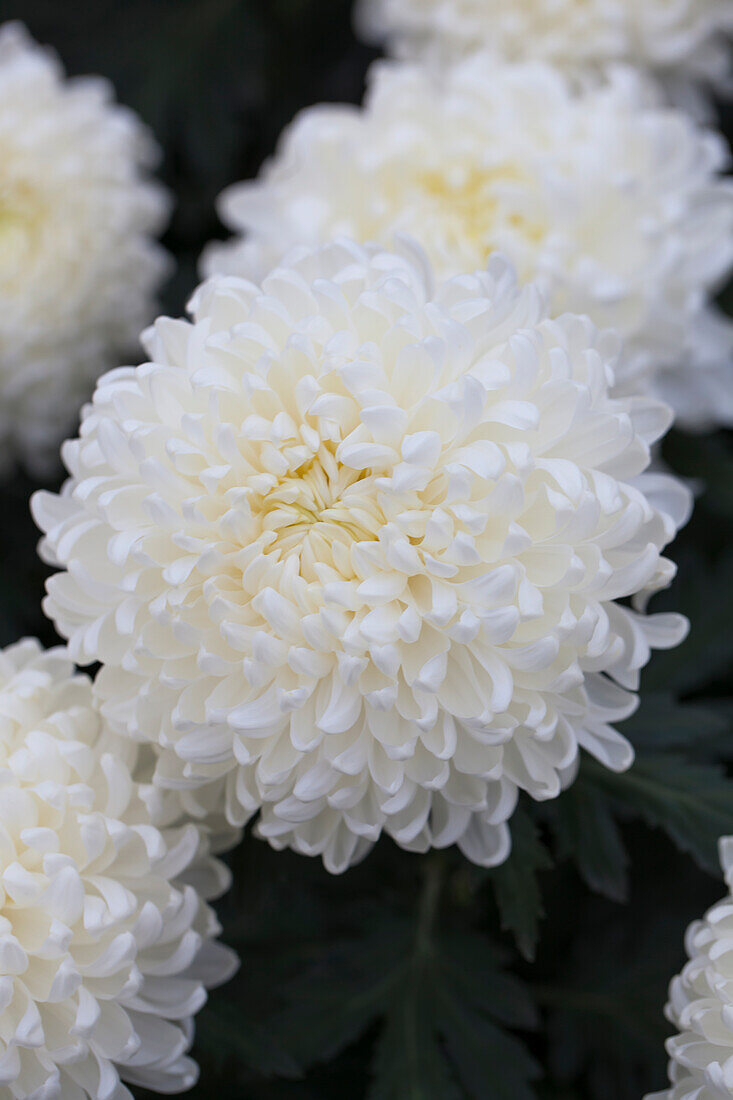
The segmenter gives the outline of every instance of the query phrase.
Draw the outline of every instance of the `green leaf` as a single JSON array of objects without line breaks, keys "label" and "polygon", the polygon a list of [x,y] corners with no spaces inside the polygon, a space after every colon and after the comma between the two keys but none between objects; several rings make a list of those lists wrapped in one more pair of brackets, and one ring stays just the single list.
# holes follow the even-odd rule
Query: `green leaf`
[{"label": "green leaf", "polygon": [[541,890],[538,878],[538,872],[552,867],[552,860],[546,848],[540,840],[536,826],[522,809],[515,812],[511,822],[512,838],[512,851],[508,860],[489,874],[500,913],[503,929],[512,933],[523,956],[530,961],[534,960],[539,933],[539,925],[544,913]]},{"label": "green leaf", "polygon": [[[577,782],[545,810],[548,822],[556,840],[558,859],[571,858],[575,863],[579,873],[590,889],[618,902],[626,901],[628,893],[628,857],[620,832],[605,798],[596,791],[591,783]],[[584,760],[581,771],[582,777],[586,766]]]},{"label": "green leaf", "polygon": [[[718,874],[717,837],[733,823],[731,800],[733,788],[722,772],[703,760],[714,758],[725,750],[731,725],[730,700],[713,699],[684,704],[675,701],[667,692],[643,696],[640,710],[623,724],[622,731],[637,748],[637,760],[630,772],[617,777],[589,759],[584,760],[578,781],[561,797],[540,811],[555,837],[557,858],[572,858],[588,887],[615,901],[625,901],[628,893],[628,857],[613,811],[624,810],[639,814],[650,824],[663,827],[682,849],[690,852],[703,867]],[[705,754],[692,770],[685,759],[658,751],[683,748]]]},{"label": "green leaf", "polygon": [[690,853],[702,868],[716,875],[720,874],[717,846],[719,837],[733,832],[733,782],[718,765],[693,763],[678,754],[642,753],[628,772],[616,775],[592,760],[584,761],[579,781],[585,789],[593,788],[605,794],[615,806],[639,814],[650,826],[663,828],[682,851]]},{"label": "green leaf", "polygon": [[714,740],[728,733],[733,725],[728,709],[728,700],[701,700],[690,703],[681,703],[669,694],[642,693],[640,709],[622,724],[621,731],[637,748],[666,750],[695,748],[698,744]]},{"label": "green leaf", "polygon": [[344,941],[335,948],[327,947],[285,992],[290,1006],[273,1021],[274,1033],[280,1035],[298,1061],[306,1065],[328,1060],[355,1040],[383,1013],[398,984],[409,947],[409,929],[400,921],[381,922],[362,938]]},{"label": "green leaf", "polygon": [[534,1100],[531,1082],[540,1072],[521,1042],[491,1021],[502,1016],[529,1027],[535,1025],[535,1011],[525,989],[517,980],[495,973],[496,955],[486,951],[480,937],[454,935],[436,944],[436,950],[418,951],[395,1002],[389,1009],[386,1027],[379,1043],[374,1066],[374,1083],[368,1100],[457,1100],[466,1095],[473,1100],[484,1100],[488,1093],[496,1100]]},{"label": "green leaf", "polygon": [[[443,857],[428,857],[424,864],[424,882],[416,917],[402,916],[376,920],[371,909],[361,913],[362,935],[338,942],[308,947],[306,963],[284,992],[289,1006],[267,1023],[275,1039],[304,1067],[327,1062],[381,1022],[382,1029],[376,1043],[369,1100],[481,1100],[490,1093],[504,1098],[505,1079],[511,1082],[514,1100],[532,1100],[528,1085],[538,1071],[519,1039],[504,1032],[503,1027],[531,1028],[537,1023],[534,1007],[522,982],[503,972],[503,953],[484,937],[469,931],[440,932],[436,923],[443,880]],[[511,1073],[506,1072],[502,1058],[511,1059]]]},{"label": "green leaf", "polygon": [[440,984],[449,989],[462,1001],[495,1020],[512,1027],[530,1030],[537,1026],[536,1009],[526,987],[521,981],[500,969],[502,957],[486,937],[466,932],[442,935],[440,942],[439,965],[444,972],[444,977]]},{"label": "green leaf", "polygon": [[[441,990],[437,1007],[440,1021],[440,1028],[459,1079],[473,1100],[483,1100],[490,1094],[493,1100],[532,1100],[536,1096],[530,1082],[539,1075],[539,1070],[521,1043],[491,1023],[484,1017],[471,1011],[468,1006],[448,990]],[[502,1067],[500,1074],[495,1071],[498,1066]]]},{"label": "green leaf", "polygon": [[303,1074],[296,1060],[276,1040],[266,1027],[248,1017],[242,1018],[241,1013],[230,1003],[214,998],[209,1001],[196,1022],[196,1046],[207,1054],[214,1065],[221,1069],[229,1063],[240,1065],[245,1064],[266,1077],[275,1076],[291,1079],[299,1078]]},{"label": "green leaf", "polygon": [[[670,897],[661,908],[658,899],[659,882],[645,882],[635,892],[635,905],[623,910],[609,911],[605,903],[589,895],[577,902],[566,951],[558,963],[552,985],[534,987],[536,1000],[547,1009],[548,1069],[558,1084],[584,1082],[579,1094],[586,1100],[636,1100],[656,1087],[661,1088],[666,1077],[664,1040],[671,1029],[663,1014],[669,980],[680,966],[685,918],[685,897]],[[656,898],[653,906],[638,903]]]},{"label": "green leaf", "polygon": [[405,984],[390,1010],[385,1027],[378,1043],[373,1068],[373,1082],[368,1094],[368,1100],[461,1100],[461,1094],[438,1042],[430,983],[419,977],[411,983]]},{"label": "green leaf", "polygon": [[655,653],[643,676],[643,691],[667,692],[672,689],[678,698],[713,682],[718,676],[727,674],[733,661],[733,631],[730,624],[733,619],[733,553],[727,550],[713,566],[698,554],[691,555],[680,564],[680,578],[669,591],[655,600],[653,610],[670,609],[687,615],[691,623],[690,634],[683,644],[673,649]]}]

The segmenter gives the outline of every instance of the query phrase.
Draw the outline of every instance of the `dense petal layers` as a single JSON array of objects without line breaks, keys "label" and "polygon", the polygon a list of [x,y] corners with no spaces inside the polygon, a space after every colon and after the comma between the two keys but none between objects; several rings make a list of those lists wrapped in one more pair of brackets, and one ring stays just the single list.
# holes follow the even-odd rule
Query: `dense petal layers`
[{"label": "dense petal layers", "polygon": [[[689,960],[679,976],[671,982],[667,1016],[680,1032],[667,1043],[670,1060],[670,1089],[646,1100],[729,1100],[733,1095],[733,893],[712,907],[703,920],[695,922],[687,930],[686,947]],[[729,889],[733,890],[733,838],[727,836],[720,843],[721,856]]]},{"label": "dense petal layers", "polygon": [[733,31],[733,9],[727,0],[584,0],[482,0],[360,0],[357,10],[357,24],[366,37],[377,42],[387,41],[399,54],[453,58],[474,50],[491,47],[499,58],[512,62],[538,59],[575,71],[619,61],[632,63],[665,75],[686,75],[707,81],[726,80],[730,71],[728,35]]},{"label": "dense petal layers", "polygon": [[562,74],[543,64],[499,66],[479,55],[441,73],[405,64],[376,64],[364,108],[321,106],[304,111],[286,132],[279,150],[257,181],[237,184],[225,191],[220,204],[223,221],[238,233],[229,243],[210,245],[204,255],[203,271],[259,279],[295,245],[322,243],[340,234],[390,247],[396,233],[408,233],[419,239],[441,278],[483,267],[494,250],[507,255],[524,280],[537,280],[550,297],[553,312],[587,313],[598,326],[615,328],[625,339],[625,356],[617,371],[618,392],[653,391],[672,404],[680,421],[693,426],[733,422],[733,325],[709,303],[733,265],[733,185],[722,175],[729,155],[722,138],[700,127],[682,112],[660,106],[655,90],[639,76],[619,69],[604,83],[579,92]]},{"label": "dense petal layers", "polygon": [[35,472],[56,464],[58,443],[72,426],[98,375],[135,351],[139,329],[155,315],[155,292],[167,267],[166,256],[153,239],[165,222],[169,200],[144,174],[158,156],[151,137],[132,113],[113,104],[111,88],[101,79],[66,80],[57,59],[33,43],[20,25],[10,24],[0,29],[0,456],[6,466],[16,455]]},{"label": "dense petal layers", "polygon": [[197,1067],[186,1054],[192,1038],[192,1018],[205,1000],[205,987],[226,979],[233,971],[234,957],[214,941],[219,925],[203,898],[226,887],[225,869],[207,855],[204,836],[194,825],[159,830],[151,824],[148,808],[129,770],[136,747],[105,731],[93,704],[91,681],[76,674],[64,650],[42,651],[35,641],[24,641],[0,652],[0,1063],[2,1095],[23,1100],[133,1100],[123,1081],[164,1092],[176,1092],[194,1083]]},{"label": "dense petal layers", "polygon": [[[686,624],[676,616],[645,616],[642,603],[674,575],[661,552],[687,514],[687,493],[670,478],[646,473],[650,445],[668,428],[669,411],[650,398],[611,399],[616,342],[578,316],[551,319],[535,287],[520,289],[507,262],[433,286],[429,264],[414,245],[395,254],[345,241],[296,253],[258,285],[227,276],[211,279],[194,296],[191,322],[161,319],[146,336],[151,362],[103,377],[76,439],[63,448],[71,476],[61,494],[37,494],[33,504],[47,556],[63,569],[50,579],[45,607],[80,663],[103,662],[95,687],[112,727],[160,748],[156,782],[223,805],[235,825],[259,811],[258,831],[275,845],[322,854],[329,869],[344,870],[384,832],[410,850],[458,843],[472,860],[494,865],[509,852],[507,822],[521,788],[537,799],[554,798],[573,777],[581,745],[614,770],[629,767],[633,751],[610,724],[634,710],[638,675],[652,648],[677,644]],[[637,611],[620,601],[637,596]]]}]

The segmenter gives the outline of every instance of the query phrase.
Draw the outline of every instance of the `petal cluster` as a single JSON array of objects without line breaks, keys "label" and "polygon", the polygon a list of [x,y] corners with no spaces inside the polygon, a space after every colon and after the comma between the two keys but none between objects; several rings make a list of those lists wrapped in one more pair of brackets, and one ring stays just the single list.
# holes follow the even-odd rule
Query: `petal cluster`
[{"label": "petal cluster", "polygon": [[[634,710],[638,675],[652,648],[677,644],[685,629],[678,616],[645,616],[640,604],[674,575],[662,551],[687,513],[687,493],[669,478],[645,474],[651,445],[668,428],[669,410],[648,398],[610,398],[617,343],[579,316],[552,319],[535,287],[519,288],[511,266],[495,257],[487,269],[433,286],[429,264],[409,241],[398,254],[345,241],[295,253],[259,285],[231,277],[213,278],[194,295],[191,321],[159,320],[145,338],[151,362],[104,376],[76,439],[63,447],[70,477],[60,495],[37,493],[33,503],[46,557],[63,568],[49,580],[45,607],[80,663],[103,662],[95,687],[113,727],[161,749],[156,782],[221,799],[235,825],[259,811],[258,831],[274,845],[322,855],[330,870],[343,870],[384,832],[412,851],[457,843],[476,863],[495,864],[509,852],[508,821],[521,788],[537,799],[554,798],[573,777],[581,745],[614,770],[630,766],[632,749],[610,724]],[[638,611],[620,601],[637,596]]]},{"label": "petal cluster", "polygon": [[702,920],[693,923],[687,931],[686,948],[689,960],[680,974],[671,983],[667,1016],[680,1032],[666,1043],[670,1061],[670,1089],[646,1100],[729,1100],[733,1095],[733,838],[727,837],[720,842],[721,857],[730,893],[728,897],[713,906]]},{"label": "petal cluster", "polygon": [[304,111],[285,133],[279,150],[259,179],[229,187],[219,203],[224,222],[240,234],[227,243],[210,245],[202,260],[205,274],[224,273],[258,279],[295,245],[322,243],[340,234],[390,247],[395,233],[408,233],[420,240],[440,277],[483,268],[493,250],[507,255],[524,280],[539,281],[556,311],[587,313],[599,327],[614,327],[624,338],[626,351],[617,373],[617,392],[658,391],[686,424],[733,421],[733,325],[714,310],[709,299],[733,266],[733,185],[722,175],[728,156],[723,138],[698,126],[682,112],[660,106],[653,88],[638,75],[618,70],[606,83],[578,92],[563,75],[542,64],[492,66],[485,57],[474,57],[439,75],[423,67],[397,63],[376,64],[364,107],[320,106]]},{"label": "petal cluster", "polygon": [[512,0],[511,4],[501,0],[360,0],[356,20],[360,30],[370,40],[389,43],[399,54],[453,58],[474,50],[491,47],[499,58],[511,62],[538,59],[575,71],[602,66],[611,62],[627,62],[664,74],[684,74],[707,81],[727,79],[730,69],[728,36],[733,30],[733,10],[728,0],[592,0]]},{"label": "petal cluster", "polygon": [[103,79],[66,80],[56,57],[39,48],[16,23],[0,28],[0,454],[5,465],[16,455],[35,472],[57,463],[57,445],[72,425],[97,376],[134,351],[140,329],[155,315],[154,295],[167,267],[166,256],[153,239],[165,222],[169,200],[144,174],[158,157],[153,140],[132,113],[112,103],[112,90]]},{"label": "petal cluster", "polygon": [[185,1055],[191,1043],[193,1017],[205,999],[205,987],[227,978],[232,972],[233,957],[213,940],[219,926],[198,890],[210,895],[227,885],[223,867],[207,856],[202,834],[192,825],[160,831],[151,824],[147,807],[127,765],[135,748],[106,732],[94,707],[90,680],[76,674],[64,650],[42,651],[35,641],[24,641],[0,652],[0,1092],[19,1100],[133,1100],[123,1081],[165,1092],[179,1091],[195,1081],[196,1065]]}]

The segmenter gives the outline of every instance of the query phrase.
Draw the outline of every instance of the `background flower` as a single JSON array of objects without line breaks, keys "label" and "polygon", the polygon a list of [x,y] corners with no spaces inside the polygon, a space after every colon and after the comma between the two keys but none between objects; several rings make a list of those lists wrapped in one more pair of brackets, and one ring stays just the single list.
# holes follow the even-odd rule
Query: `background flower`
[{"label": "background flower", "polygon": [[155,314],[154,295],[167,268],[165,255],[153,238],[165,224],[169,204],[161,189],[146,178],[147,169],[157,161],[157,146],[132,113],[112,103],[112,88],[100,78],[67,81],[55,57],[32,42],[20,24],[6,24],[0,31],[0,462],[7,466],[16,454],[33,471],[56,466],[58,443],[73,423],[97,375],[134,351],[140,329]]},{"label": "background flower", "polygon": [[706,81],[725,79],[729,73],[729,44],[725,36],[733,29],[733,11],[728,0],[605,0],[513,0],[509,5],[502,0],[359,0],[356,23],[368,40],[387,41],[393,49],[404,55],[432,53],[450,58],[478,48],[492,48],[500,58],[511,61],[539,59],[572,69],[601,66],[609,62],[626,61],[663,74],[684,73]]},{"label": "background flower", "polygon": [[[728,1100],[733,1094],[733,974],[731,967],[733,956],[733,895],[711,907],[703,920],[694,922],[688,929],[685,943],[689,960],[680,974],[671,982],[667,1016],[681,1032],[666,1043],[670,1059],[670,1090],[652,1095],[646,1100]],[[727,884],[733,888],[733,836],[721,839],[720,851]]]},{"label": "background flower", "polygon": [[258,830],[274,844],[321,855],[336,872],[360,857],[383,831],[414,851],[458,843],[471,860],[488,865],[503,861],[509,850],[507,826],[520,787],[538,799],[553,799],[573,777],[580,745],[616,771],[630,766],[633,750],[609,723],[634,711],[638,674],[652,647],[675,646],[685,631],[679,616],[646,616],[615,601],[663,588],[675,570],[660,554],[687,513],[687,494],[671,479],[645,475],[650,446],[669,426],[668,410],[648,399],[613,400],[607,396],[617,344],[577,316],[550,321],[534,286],[521,291],[505,261],[431,289],[431,274],[416,251],[398,255],[345,242],[299,253],[257,285],[225,277],[204,284],[192,302],[193,322],[161,320],[145,338],[152,362],[106,375],[84,417],[80,437],[63,448],[71,477],[60,496],[36,494],[34,515],[46,534],[44,553],[65,569],[50,579],[45,607],[80,662],[103,661],[95,686],[114,727],[166,748],[157,780],[183,788],[226,776],[227,814],[237,824],[261,809]]},{"label": "background flower", "polygon": [[162,832],[151,825],[149,813],[126,763],[137,751],[105,731],[93,705],[90,680],[76,674],[64,650],[43,651],[35,641],[24,641],[0,652],[0,1082],[7,1097],[132,1098],[120,1080],[164,1092],[179,1091],[195,1082],[197,1066],[185,1055],[192,1039],[192,1018],[205,1001],[205,987],[224,981],[234,970],[234,956],[213,940],[219,930],[216,919],[201,897],[219,893],[228,885],[224,867],[207,856],[204,835],[191,825]]},{"label": "background flower", "polygon": [[562,75],[543,65],[497,67],[478,56],[439,76],[418,65],[376,64],[364,108],[320,106],[304,111],[284,134],[278,151],[257,180],[235,185],[223,193],[220,205],[223,221],[242,235],[225,244],[214,243],[204,252],[203,269],[258,279],[294,245],[321,243],[340,233],[389,246],[396,232],[409,232],[421,241],[441,277],[481,268],[495,249],[510,257],[524,280],[537,280],[550,297],[553,311],[587,313],[599,326],[616,328],[626,341],[625,355],[617,370],[617,393],[652,390],[671,402],[681,422],[696,426],[733,421],[733,326],[709,302],[733,263],[733,186],[721,175],[729,157],[723,138],[698,126],[683,113],[660,106],[652,85],[627,71],[617,71],[608,83],[579,95]]}]

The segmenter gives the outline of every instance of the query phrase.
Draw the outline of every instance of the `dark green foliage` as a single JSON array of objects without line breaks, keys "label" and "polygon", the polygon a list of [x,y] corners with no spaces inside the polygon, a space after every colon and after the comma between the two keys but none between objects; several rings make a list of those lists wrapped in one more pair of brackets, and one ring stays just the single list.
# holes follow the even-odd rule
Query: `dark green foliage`
[{"label": "dark green foliage", "polygon": [[541,919],[544,915],[540,882],[538,878],[538,872],[552,867],[553,863],[551,856],[539,838],[538,829],[524,811],[517,809],[512,822],[512,851],[508,860],[490,874],[501,917],[501,927],[514,935],[518,947],[524,957],[530,961],[534,960]]},{"label": "dark green foliage", "polygon": [[690,763],[689,759],[677,754],[639,754],[633,769],[620,776],[612,775],[595,762],[587,761],[581,781],[582,788],[609,800],[612,805],[638,815],[650,825],[664,829],[683,852],[689,852],[703,868],[714,874],[718,871],[717,842],[719,837],[733,833],[733,794],[731,782],[722,768],[716,765]]},{"label": "dark green foliage", "polygon": [[[412,857],[384,840],[362,866],[335,880],[316,862],[273,851],[250,836],[231,857],[236,884],[218,906],[226,938],[242,955],[241,971],[227,987],[214,993],[199,1018],[196,1051],[203,1072],[191,1100],[565,1100],[635,1100],[666,1083],[663,1007],[669,980],[683,962],[684,928],[724,891],[717,866],[716,839],[733,828],[733,682],[733,449],[727,433],[705,436],[671,435],[664,448],[667,463],[702,486],[695,517],[672,551],[680,577],[654,607],[684,611],[693,621],[689,639],[680,649],[656,655],[643,677],[642,707],[623,727],[638,752],[636,766],[618,777],[585,757],[576,784],[555,802],[540,806],[525,800],[513,821],[514,851],[506,865],[491,872],[472,867],[456,852]],[[165,242],[179,266],[164,295],[165,310],[179,315],[195,282],[196,259],[207,240],[223,233],[214,210],[215,197],[227,183],[253,175],[296,110],[320,99],[359,101],[371,52],[356,42],[350,28],[351,0],[98,0],[83,7],[68,0],[0,0],[0,19],[23,18],[36,38],[56,46],[71,73],[103,73],[115,82],[119,98],[138,111],[155,131],[164,153],[161,173],[178,204]],[[45,570],[34,554],[36,534],[26,505],[36,485],[20,474],[0,487],[3,521],[0,531],[0,642],[31,632],[51,644],[55,635],[39,609]]]},{"label": "dark green foliage", "polygon": [[200,1046],[211,1052],[212,1061],[218,1070],[225,1071],[230,1063],[244,1060],[248,1066],[267,1077],[297,1078],[301,1076],[300,1066],[289,1053],[279,1046],[267,1027],[252,1019],[247,1020],[246,1026],[242,1026],[242,1019],[234,1007],[225,1000],[214,997],[199,1022],[197,1042]]},{"label": "dark green foliage", "polygon": [[556,840],[558,858],[570,857],[575,862],[579,873],[589,888],[615,901],[625,901],[628,895],[627,876],[628,856],[617,824],[608,804],[588,789],[588,784],[576,783],[563,797],[562,802],[547,808],[549,823]]},{"label": "dark green foliage", "polygon": [[[731,629],[733,556],[728,550],[711,562],[698,548],[688,549],[692,536],[699,534],[701,540],[710,536],[710,527],[706,523],[702,507],[679,543],[685,548],[674,555],[679,565],[679,579],[670,592],[664,594],[655,605],[655,609],[673,607],[688,616],[691,622],[690,634],[684,645],[672,650],[657,654],[645,676],[645,690],[667,692],[677,701],[692,692],[702,690],[719,678],[725,678],[733,662],[733,633]],[[727,528],[720,520],[715,526],[722,539]]]},{"label": "dark green foliage", "polygon": [[[371,1100],[482,1099],[488,1081],[496,1088],[497,1100],[532,1100],[531,1082],[540,1072],[522,1042],[503,1028],[530,1029],[536,1025],[536,1012],[523,983],[502,970],[507,957],[485,937],[467,929],[444,930],[440,923],[440,901],[456,863],[449,856],[433,855],[423,861],[424,877],[413,912],[403,912],[399,901],[392,913],[371,904],[357,907],[351,928],[338,940],[304,941],[300,953],[296,947],[288,965],[293,975],[279,987],[283,1007],[268,1018],[266,1055],[272,1066],[251,1058],[250,1041],[241,1044],[239,1055],[264,1073],[290,1074],[294,1065],[306,1069],[332,1060],[370,1031],[375,1037],[366,1096]],[[507,1066],[500,1080],[494,1076],[497,1063]],[[210,1036],[218,1048],[221,1044],[214,1028]],[[229,1028],[225,1026],[225,1046],[229,1049]]]},{"label": "dark green foliage", "polygon": [[657,1055],[669,1030],[659,1010],[659,991],[678,963],[667,947],[676,923],[660,913],[655,921],[636,930],[631,937],[619,921],[586,904],[583,908],[583,921],[568,961],[567,981],[561,988],[539,987],[536,991],[537,1000],[547,1009],[549,1063],[559,1078],[572,1080],[585,1070],[588,1075],[590,1093],[599,1100],[613,1100],[620,1095],[631,1095],[632,1082],[640,1098],[658,1060]]},{"label": "dark green foliage", "polygon": [[[725,740],[730,731],[733,714],[720,699],[680,702],[672,693],[655,693],[647,687],[646,683],[639,710],[624,723],[623,730],[626,737],[630,740],[637,750],[694,751],[702,750],[707,753],[715,753],[725,746]],[[654,663],[650,668],[651,673],[655,667]]]}]

